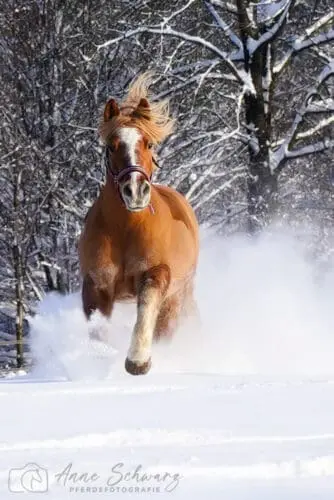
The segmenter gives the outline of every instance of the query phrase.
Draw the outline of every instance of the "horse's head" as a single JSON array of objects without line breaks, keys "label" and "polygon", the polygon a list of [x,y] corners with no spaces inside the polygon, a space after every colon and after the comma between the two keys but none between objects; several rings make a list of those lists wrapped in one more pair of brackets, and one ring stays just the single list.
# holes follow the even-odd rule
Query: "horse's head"
[{"label": "horse's head", "polygon": [[[115,118],[119,117],[119,125],[107,139],[106,148],[106,161],[108,170],[108,174],[117,186],[121,197],[127,209],[134,212],[139,211],[147,207],[150,203],[151,187],[151,180],[154,168],[153,157],[153,142],[149,135],[141,130],[136,122],[136,119],[123,121],[120,115],[120,110],[115,100],[111,98],[105,106],[104,115],[104,120],[107,122]],[[145,110],[147,114],[147,119],[149,119],[149,104],[147,100],[142,98],[133,115],[140,117]]]},{"label": "horse's head", "polygon": [[168,117],[166,103],[150,104],[146,97],[146,91],[145,86],[147,77],[143,74],[131,88],[127,99],[120,107],[112,97],[105,106],[100,127],[100,134],[106,146],[106,161],[109,180],[117,187],[119,194],[127,209],[133,212],[141,211],[149,206],[151,197],[151,179],[156,163],[153,152],[154,146],[170,133],[172,129],[173,121]]}]

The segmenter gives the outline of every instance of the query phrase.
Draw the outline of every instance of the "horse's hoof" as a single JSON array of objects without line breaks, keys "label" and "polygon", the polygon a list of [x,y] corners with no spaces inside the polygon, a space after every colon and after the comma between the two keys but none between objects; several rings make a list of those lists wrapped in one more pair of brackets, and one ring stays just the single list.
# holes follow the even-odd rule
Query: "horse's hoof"
[{"label": "horse's hoof", "polygon": [[128,358],[126,358],[125,363],[125,368],[128,373],[134,375],[141,375],[145,374],[150,370],[151,366],[151,358],[150,358],[145,362],[141,364],[132,361]]}]

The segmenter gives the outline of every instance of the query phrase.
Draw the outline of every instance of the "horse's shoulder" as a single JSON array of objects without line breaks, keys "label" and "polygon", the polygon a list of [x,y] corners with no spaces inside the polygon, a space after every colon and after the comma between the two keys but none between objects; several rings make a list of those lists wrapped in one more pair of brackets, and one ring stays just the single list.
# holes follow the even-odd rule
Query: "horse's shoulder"
[{"label": "horse's shoulder", "polygon": [[185,223],[188,228],[195,230],[197,229],[197,220],[193,210],[190,204],[183,194],[168,186],[162,185],[155,185],[156,188],[159,194],[162,198],[168,205],[172,215],[175,220],[181,220]]},{"label": "horse's shoulder", "polygon": [[85,224],[93,212],[94,210],[93,211],[93,206],[89,207],[89,208],[84,218],[84,222]]},{"label": "horse's shoulder", "polygon": [[96,268],[109,269],[111,257],[111,240],[110,235],[107,230],[104,221],[99,205],[93,204],[89,209],[86,215],[83,229],[79,239],[79,252],[81,264],[81,269],[83,274],[87,273],[88,271]]},{"label": "horse's shoulder", "polygon": [[88,209],[88,210],[84,218],[84,222],[86,225],[88,221],[89,222],[93,219],[95,219],[98,214],[99,210],[99,199],[98,199],[93,202],[93,203]]},{"label": "horse's shoulder", "polygon": [[106,235],[106,231],[104,221],[102,214],[101,208],[98,203],[95,202],[89,209],[85,217],[83,230],[82,237],[85,241],[91,245],[94,245],[94,241],[100,244],[102,239],[105,240],[104,235]]},{"label": "horse's shoulder", "polygon": [[170,204],[172,205],[179,206],[184,206],[188,205],[188,203],[186,199],[181,193],[174,189],[168,186],[160,184],[156,184],[154,185],[161,197]]}]

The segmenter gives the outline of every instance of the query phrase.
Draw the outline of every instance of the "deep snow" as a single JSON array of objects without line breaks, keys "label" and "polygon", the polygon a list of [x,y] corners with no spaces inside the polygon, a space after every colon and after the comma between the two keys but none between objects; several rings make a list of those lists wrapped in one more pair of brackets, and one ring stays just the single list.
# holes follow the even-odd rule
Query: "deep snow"
[{"label": "deep snow", "polygon": [[[110,323],[95,315],[93,324],[109,341],[109,345],[88,342],[88,328],[81,311],[79,294],[64,298],[51,294],[40,304],[39,313],[32,321],[33,350],[38,363],[32,374],[9,378],[0,384],[0,499],[16,498],[10,490],[24,490],[28,498],[45,498],[36,490],[48,487],[47,499],[86,498],[168,497],[172,498],[281,499],[333,498],[334,492],[334,369],[332,361],[334,344],[332,304],[334,276],[329,269],[321,280],[309,255],[306,235],[300,242],[287,233],[274,232],[252,242],[238,236],[227,240],[204,233],[197,284],[197,295],[202,317],[201,329],[188,324],[180,330],[172,343],[155,345],[152,371],[144,377],[132,377],[124,372],[123,364],[135,311],[133,306],[118,306]],[[28,464],[25,474],[17,470]]]}]

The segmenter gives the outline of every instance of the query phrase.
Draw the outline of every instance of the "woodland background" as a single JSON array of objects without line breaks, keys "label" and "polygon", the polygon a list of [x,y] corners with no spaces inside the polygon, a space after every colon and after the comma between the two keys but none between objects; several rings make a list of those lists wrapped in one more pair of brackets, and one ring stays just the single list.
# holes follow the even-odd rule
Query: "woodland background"
[{"label": "woodland background", "polygon": [[135,75],[154,68],[156,76],[152,90],[155,98],[169,97],[171,110],[177,121],[175,133],[159,148],[158,156],[162,169],[157,172],[156,180],[170,184],[185,194],[192,204],[201,223],[214,227],[225,235],[244,230],[253,235],[273,221],[300,227],[309,222],[315,227],[309,253],[326,269],[333,256],[334,176],[333,154],[334,138],[334,0],[234,0],[144,1],[108,0],[0,0],[1,113],[0,220],[0,326],[2,343],[1,363],[23,363],[23,343],[20,337],[28,331],[24,318],[47,291],[71,292],[79,289],[77,242],[86,212],[97,195],[105,177],[102,149],[95,131],[103,103],[111,96],[121,99]]}]

